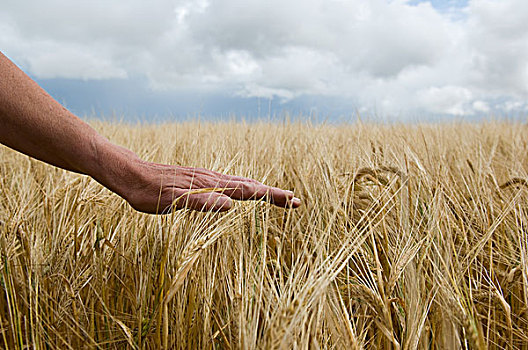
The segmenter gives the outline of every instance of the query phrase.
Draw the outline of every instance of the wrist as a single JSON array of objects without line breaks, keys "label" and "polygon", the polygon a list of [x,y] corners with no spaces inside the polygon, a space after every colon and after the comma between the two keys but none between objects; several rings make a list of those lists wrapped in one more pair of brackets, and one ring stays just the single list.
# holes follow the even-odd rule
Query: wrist
[{"label": "wrist", "polygon": [[85,173],[93,178],[107,188],[116,193],[126,200],[128,200],[128,192],[135,184],[134,182],[138,180],[134,174],[139,174],[138,169],[143,162],[135,153],[123,147],[114,144],[103,137],[98,135],[97,139],[92,143],[93,155],[93,159],[92,166]]}]

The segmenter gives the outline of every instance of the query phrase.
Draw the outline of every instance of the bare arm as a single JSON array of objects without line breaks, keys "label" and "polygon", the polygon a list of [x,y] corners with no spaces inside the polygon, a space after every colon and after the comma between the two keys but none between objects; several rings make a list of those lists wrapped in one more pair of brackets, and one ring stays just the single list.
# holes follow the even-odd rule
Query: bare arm
[{"label": "bare arm", "polygon": [[[297,207],[301,203],[291,192],[264,185],[254,180],[245,178],[220,174],[205,169],[165,165],[145,162],[132,152],[124,148],[113,144],[80,119],[64,108],[0,52],[0,143],[28,155],[58,167],[90,176],[125,199],[137,210],[149,213],[160,213],[172,205],[178,208],[189,207],[196,210],[227,210],[232,206],[231,199],[243,200],[264,198],[279,206],[286,207]],[[222,192],[197,193],[188,190],[197,190],[201,188],[223,188]]]}]

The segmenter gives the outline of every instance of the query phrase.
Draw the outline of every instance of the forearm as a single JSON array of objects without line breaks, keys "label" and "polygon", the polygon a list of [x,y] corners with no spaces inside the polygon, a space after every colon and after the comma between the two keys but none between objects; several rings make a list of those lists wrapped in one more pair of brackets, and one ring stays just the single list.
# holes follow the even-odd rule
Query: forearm
[{"label": "forearm", "polygon": [[122,155],[128,151],[112,144],[106,139],[97,133],[94,129],[63,107],[0,52],[0,143],[23,153],[61,168],[92,176],[100,182],[114,190],[115,185],[111,183],[110,176],[106,176],[104,171],[111,173],[119,171],[110,167],[117,166],[125,166],[124,162],[130,158]]},{"label": "forearm", "polygon": [[[56,166],[90,176],[128,201],[135,209],[149,213],[165,212],[170,208],[182,208],[186,207],[197,210],[227,210],[232,207],[231,199],[245,200],[262,198],[282,207],[296,207],[300,205],[300,200],[293,197],[293,192],[265,185],[251,179],[226,175],[200,168],[181,167],[144,162],[131,151],[113,144],[80,119],[63,107],[0,52],[0,143],[33,157]],[[192,193],[197,189],[206,190]],[[211,188],[217,189],[211,192]]]}]

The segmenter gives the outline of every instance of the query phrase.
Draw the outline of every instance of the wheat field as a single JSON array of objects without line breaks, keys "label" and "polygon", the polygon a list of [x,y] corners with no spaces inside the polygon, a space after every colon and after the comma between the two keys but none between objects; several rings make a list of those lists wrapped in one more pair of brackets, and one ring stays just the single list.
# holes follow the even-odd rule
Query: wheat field
[{"label": "wheat field", "polygon": [[295,210],[280,209],[263,202],[238,202],[229,213],[201,213],[182,210],[162,217],[135,212],[123,200],[88,177],[57,169],[2,147],[0,151],[0,347],[12,349],[203,349],[528,349],[528,126],[519,122],[502,122],[381,125],[361,122],[339,125],[300,123],[191,122],[137,125],[92,121],[94,127],[114,142],[128,147],[146,160],[198,167],[254,178],[267,184],[293,190],[303,205]]}]

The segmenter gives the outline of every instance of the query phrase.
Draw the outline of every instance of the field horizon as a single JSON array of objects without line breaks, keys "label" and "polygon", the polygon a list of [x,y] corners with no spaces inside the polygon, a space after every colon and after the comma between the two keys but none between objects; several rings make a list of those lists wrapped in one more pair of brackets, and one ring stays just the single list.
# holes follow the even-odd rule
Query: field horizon
[{"label": "field horizon", "polygon": [[207,349],[344,349],[528,349],[528,125],[519,121],[453,122],[416,124],[360,122],[334,125],[285,120],[279,123],[210,121],[150,124],[90,120],[90,124],[115,143],[127,147],[146,160],[162,163],[208,168],[219,172],[254,178],[269,185],[291,190],[303,201],[300,208],[288,211],[260,201],[237,202],[227,213],[179,211],[161,217],[135,212],[126,202],[90,178],[58,169],[0,146],[0,286],[0,348]]}]

